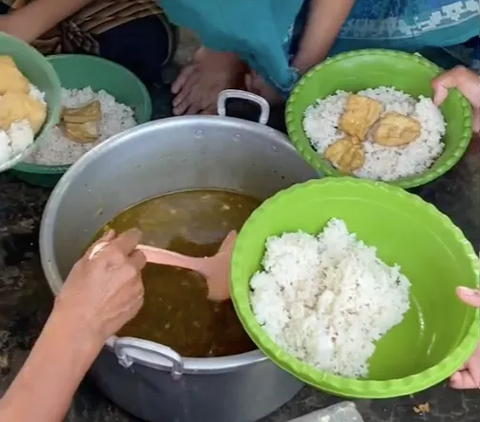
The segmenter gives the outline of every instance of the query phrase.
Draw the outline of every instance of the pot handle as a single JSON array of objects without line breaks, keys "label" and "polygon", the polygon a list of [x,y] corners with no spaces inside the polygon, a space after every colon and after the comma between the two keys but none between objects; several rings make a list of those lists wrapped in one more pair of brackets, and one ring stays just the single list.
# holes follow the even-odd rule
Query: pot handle
[{"label": "pot handle", "polygon": [[226,117],[226,104],[227,100],[232,99],[241,99],[252,102],[256,104],[260,107],[261,111],[260,116],[258,122],[261,124],[267,124],[270,116],[270,107],[268,101],[264,98],[258,95],[248,92],[240,90],[232,89],[228,89],[221,92],[218,97],[217,104],[217,112],[219,116]]},{"label": "pot handle", "polygon": [[169,347],[153,342],[136,338],[126,337],[115,339],[112,346],[120,364],[126,368],[131,367],[133,363],[136,363],[159,369],[171,368],[172,377],[178,379],[183,375],[184,363],[182,356]]}]

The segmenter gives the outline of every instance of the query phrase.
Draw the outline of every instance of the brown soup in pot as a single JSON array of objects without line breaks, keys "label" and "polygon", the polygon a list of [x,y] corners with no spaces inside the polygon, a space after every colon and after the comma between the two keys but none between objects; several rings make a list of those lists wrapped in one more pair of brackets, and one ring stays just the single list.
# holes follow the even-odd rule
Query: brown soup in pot
[{"label": "brown soup in pot", "polygon": [[[207,299],[207,287],[203,277],[194,272],[178,268],[151,264],[147,264],[143,274],[145,289],[145,303],[138,315],[120,331],[117,335],[136,337],[160,343],[170,347],[185,357],[215,357],[233,355],[254,350],[255,346],[245,332],[236,315],[231,301],[216,303]],[[191,256],[210,256],[216,253],[222,241],[231,230],[239,230],[253,211],[260,205],[260,201],[252,197],[233,192],[217,190],[192,190],[163,195],[143,202],[124,211],[107,224],[102,231],[112,227],[118,233],[136,227],[143,232],[142,243],[167,249]]]}]

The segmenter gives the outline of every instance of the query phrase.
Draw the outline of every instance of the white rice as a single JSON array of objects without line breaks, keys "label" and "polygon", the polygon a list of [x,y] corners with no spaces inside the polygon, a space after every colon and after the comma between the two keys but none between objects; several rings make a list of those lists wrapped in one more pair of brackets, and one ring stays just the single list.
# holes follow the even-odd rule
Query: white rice
[{"label": "white rice", "polygon": [[263,271],[257,273],[251,280],[251,305],[258,321],[272,340],[284,350],[312,367],[345,377],[355,378],[368,376],[368,361],[374,352],[378,340],[393,327],[401,322],[410,305],[409,298],[410,281],[402,274],[399,265],[389,267],[377,257],[375,248],[368,246],[349,233],[343,220],[332,219],[317,237],[302,232],[285,234],[268,239],[263,264]]},{"label": "white rice", "polygon": [[41,92],[36,86],[30,84],[30,89],[29,96],[34,99],[44,104],[46,104],[45,99],[45,93]]},{"label": "white rice", "polygon": [[[379,87],[358,92],[358,94],[377,100],[383,105],[383,113],[394,111],[417,119],[421,125],[421,134],[417,140],[405,146],[395,147],[383,146],[373,142],[367,137],[364,143],[366,160],[364,166],[352,174],[358,177],[386,181],[390,181],[422,173],[430,168],[443,151],[444,145],[441,140],[446,130],[446,123],[440,110],[435,106],[430,98],[420,96],[417,101],[409,95],[390,87]],[[346,135],[337,126],[341,116],[345,111],[347,99],[350,94],[344,91],[337,91],[334,95],[318,100],[316,104],[306,109],[303,123],[305,132],[313,147],[321,154],[333,143]]]},{"label": "white rice", "polygon": [[129,107],[116,101],[114,97],[103,90],[96,92],[90,87],[79,90],[74,90],[62,89],[62,106],[69,108],[78,108],[84,106],[93,101],[97,100],[101,103],[102,117],[99,129],[100,135],[99,139],[93,143],[83,144],[76,143],[64,136],[62,130],[58,127],[53,128],[48,138],[41,142],[37,150],[27,158],[26,162],[44,165],[66,165],[74,163],[83,155],[90,150],[112,136],[122,132],[136,125],[134,111]]},{"label": "white rice", "polygon": [[[13,159],[17,156],[24,153],[26,149],[34,143],[35,136],[28,120],[14,121],[6,131],[0,129],[0,167]],[[44,98],[44,93],[42,92],[36,87],[30,84],[30,89],[29,96],[46,105]]]}]

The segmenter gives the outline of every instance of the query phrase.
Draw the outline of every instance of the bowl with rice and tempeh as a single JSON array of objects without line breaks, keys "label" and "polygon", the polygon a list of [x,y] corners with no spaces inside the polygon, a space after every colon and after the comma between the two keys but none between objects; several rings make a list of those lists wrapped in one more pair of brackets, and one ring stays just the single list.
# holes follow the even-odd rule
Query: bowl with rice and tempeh
[{"label": "bowl with rice and tempeh", "polygon": [[41,145],[20,163],[16,165],[12,171],[19,178],[32,184],[50,187],[54,186],[71,165],[93,148],[112,136],[150,120],[152,109],[150,96],[144,84],[129,70],[117,64],[99,57],[82,55],[55,55],[47,58],[60,79],[61,89],[61,110],[59,124],[51,128]]},{"label": "bowl with rice and tempeh", "polygon": [[404,188],[410,188],[428,183],[446,173],[461,159],[469,144],[472,133],[471,109],[466,99],[456,90],[452,90],[444,103],[438,108],[432,101],[433,92],[430,81],[442,71],[439,67],[419,55],[387,50],[361,50],[334,56],[314,68],[303,77],[292,92],[287,104],[286,119],[289,136],[299,153],[319,172],[328,176],[351,176],[382,181]]}]

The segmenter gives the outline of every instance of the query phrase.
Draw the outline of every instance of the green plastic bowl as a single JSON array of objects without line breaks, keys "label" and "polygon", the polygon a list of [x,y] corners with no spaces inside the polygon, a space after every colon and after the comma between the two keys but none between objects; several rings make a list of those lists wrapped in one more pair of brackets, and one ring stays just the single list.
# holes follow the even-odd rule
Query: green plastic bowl
[{"label": "green plastic bowl", "polygon": [[[95,91],[104,90],[114,96],[116,100],[129,106],[134,110],[138,124],[144,123],[150,120],[152,112],[152,105],[150,96],[145,86],[137,76],[122,66],[110,61],[95,56],[81,55],[55,55],[48,57],[48,60],[59,77],[61,86],[68,89],[82,89],[89,86]],[[48,166],[32,164],[22,162],[16,165],[12,171],[18,178],[34,185],[46,187],[53,187],[68,169],[70,165],[54,166]]]},{"label": "green plastic bowl", "polygon": [[61,105],[61,91],[60,82],[52,66],[38,51],[16,38],[12,37],[0,32],[0,55],[7,55],[12,57],[19,69],[27,79],[41,91],[45,93],[45,99],[47,103],[47,118],[33,145],[22,154],[10,161],[4,166],[0,165],[0,171],[6,170],[22,160],[34,147],[35,143],[41,142],[45,135],[58,121]]},{"label": "green plastic bowl", "polygon": [[[316,180],[295,186],[276,195],[259,207],[243,227],[235,244],[231,268],[231,294],[238,315],[245,329],[260,349],[278,365],[301,380],[319,389],[340,396],[362,398],[386,398],[407,395],[426,389],[444,380],[456,371],[469,357],[479,342],[479,311],[462,304],[456,297],[455,288],[460,285],[478,289],[478,258],[471,245],[456,226],[433,206],[416,196],[396,187],[383,183],[345,177]],[[343,219],[351,231],[367,244],[378,248],[378,256],[389,265],[398,263],[411,282],[411,308],[402,322],[391,330],[379,341],[375,352],[370,361],[369,378],[358,380],[336,376],[314,369],[284,352],[271,340],[258,323],[251,308],[249,280],[260,269],[267,237],[300,230],[317,235],[331,218]]]},{"label": "green plastic bowl", "polygon": [[[303,118],[306,108],[314,104],[316,100],[333,94],[338,90],[344,90],[348,92],[357,92],[364,89],[382,86],[392,86],[415,97],[421,95],[429,97],[433,95],[431,80],[443,70],[419,55],[387,50],[368,49],[338,55],[315,67],[302,78],[292,92],[287,104],[286,113],[286,123],[290,139],[299,153],[316,169],[321,173],[328,176],[345,176],[345,174],[337,170],[312,147],[303,129]],[[458,162],[466,151],[472,136],[472,116],[470,104],[457,90],[452,90],[441,109],[447,123],[447,131],[442,140],[445,144],[444,151],[431,168],[421,174],[400,179],[388,183],[407,189],[428,183],[444,174]]]}]

